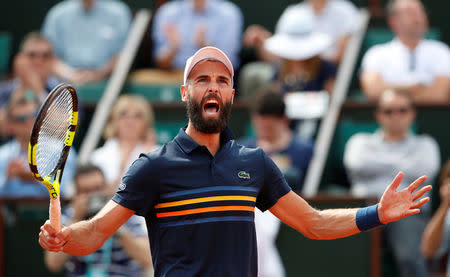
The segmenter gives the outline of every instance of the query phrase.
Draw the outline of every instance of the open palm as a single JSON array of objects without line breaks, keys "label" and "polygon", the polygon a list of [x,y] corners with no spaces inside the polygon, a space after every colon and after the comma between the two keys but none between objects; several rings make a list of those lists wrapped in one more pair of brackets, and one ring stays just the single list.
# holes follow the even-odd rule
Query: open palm
[{"label": "open palm", "polygon": [[424,194],[433,188],[429,185],[423,187],[416,192],[414,192],[427,178],[425,175],[417,179],[406,188],[399,191],[397,189],[403,178],[404,175],[401,171],[394,179],[392,183],[387,187],[380,201],[378,208],[379,220],[384,224],[395,221],[400,219],[420,212],[419,208],[430,200],[430,197],[421,198]]}]

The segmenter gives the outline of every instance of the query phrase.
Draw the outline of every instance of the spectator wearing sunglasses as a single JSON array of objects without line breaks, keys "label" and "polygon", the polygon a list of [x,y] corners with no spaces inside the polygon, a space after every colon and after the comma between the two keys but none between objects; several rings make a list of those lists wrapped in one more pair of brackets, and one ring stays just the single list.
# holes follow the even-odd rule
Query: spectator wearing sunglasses
[{"label": "spectator wearing sunglasses", "polygon": [[105,176],[111,195],[115,193],[122,177],[134,160],[138,158],[140,154],[149,152],[157,146],[156,134],[154,130],[154,116],[152,108],[149,102],[143,97],[136,95],[121,95],[111,110],[110,119],[104,130],[104,135],[105,141],[104,145],[94,151],[91,157],[91,162],[100,168]]},{"label": "spectator wearing sunglasses", "polygon": [[43,101],[47,95],[60,81],[56,77],[52,75],[52,68],[54,61],[53,51],[51,43],[38,32],[31,32],[26,35],[21,43],[19,52],[15,57],[13,63],[13,79],[0,83],[0,108],[4,107],[8,102],[11,97],[12,93],[20,87],[23,87],[27,89],[29,93],[33,93],[39,101]]},{"label": "spectator wearing sunglasses", "polygon": [[[0,147],[0,195],[8,197],[17,198],[29,197],[34,198],[48,198],[48,192],[44,185],[36,181],[30,173],[28,162],[28,147],[30,135],[39,107],[36,100],[26,96],[26,91],[22,88],[15,91],[6,109],[6,128],[12,139]],[[62,194],[66,197],[70,197],[73,192],[71,185],[76,165],[76,155],[74,151],[70,151],[62,179],[62,186],[61,184]]]},{"label": "spectator wearing sunglasses", "polygon": [[[373,134],[361,133],[352,136],[346,146],[344,157],[344,164],[351,182],[351,191],[353,195],[360,197],[381,197],[384,191],[383,184],[390,178],[394,177],[397,171],[405,172],[405,177],[398,190],[403,189],[408,183],[421,175],[427,175],[429,180],[433,180],[437,175],[440,164],[439,148],[435,140],[427,135],[417,135],[411,132],[411,126],[415,118],[416,114],[411,95],[406,91],[386,90],[381,95],[375,113],[375,117],[381,128]],[[420,214],[408,218],[400,222],[395,223],[384,226],[384,234],[395,258],[399,272],[398,276],[427,276],[425,262],[420,250],[421,237],[430,215],[429,206],[422,209]]]}]

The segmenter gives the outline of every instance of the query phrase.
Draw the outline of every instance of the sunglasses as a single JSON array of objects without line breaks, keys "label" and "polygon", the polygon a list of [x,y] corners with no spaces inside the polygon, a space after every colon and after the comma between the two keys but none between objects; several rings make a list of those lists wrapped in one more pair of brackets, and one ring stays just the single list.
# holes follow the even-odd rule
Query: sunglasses
[{"label": "sunglasses", "polygon": [[412,109],[409,107],[402,107],[400,108],[379,108],[379,111],[385,115],[390,116],[395,113],[403,115],[407,113]]},{"label": "sunglasses", "polygon": [[128,118],[135,119],[139,119],[144,118],[144,114],[141,112],[123,112],[119,113],[119,118],[122,119]]},{"label": "sunglasses", "polygon": [[35,119],[37,116],[38,111],[36,111],[30,114],[23,114],[14,116],[12,115],[11,114],[10,119],[12,122],[19,123],[24,123],[31,119]]},{"label": "sunglasses", "polygon": [[53,55],[51,51],[44,52],[32,51],[27,51],[29,52],[25,52],[25,55],[31,58],[37,58],[48,59],[52,57]]}]

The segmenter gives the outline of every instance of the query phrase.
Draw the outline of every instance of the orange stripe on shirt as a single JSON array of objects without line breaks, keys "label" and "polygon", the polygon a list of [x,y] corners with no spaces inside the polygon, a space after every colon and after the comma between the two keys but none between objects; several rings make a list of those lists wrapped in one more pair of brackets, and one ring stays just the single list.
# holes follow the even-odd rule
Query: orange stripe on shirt
[{"label": "orange stripe on shirt", "polygon": [[171,202],[161,203],[156,205],[155,208],[163,208],[170,207],[179,206],[197,203],[211,202],[214,201],[225,201],[230,200],[247,201],[256,202],[256,197],[248,196],[212,196],[210,197],[206,197],[190,199]]},{"label": "orange stripe on shirt", "polygon": [[167,212],[159,213],[156,214],[157,218],[166,217],[177,216],[193,214],[209,212],[224,211],[249,211],[254,212],[254,207],[246,206],[217,206],[215,207],[210,207],[191,209],[180,211]]}]

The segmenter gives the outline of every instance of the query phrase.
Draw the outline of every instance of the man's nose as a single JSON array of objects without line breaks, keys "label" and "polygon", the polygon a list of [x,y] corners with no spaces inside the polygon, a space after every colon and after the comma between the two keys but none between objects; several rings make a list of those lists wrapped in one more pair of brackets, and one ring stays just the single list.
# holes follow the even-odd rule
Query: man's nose
[{"label": "man's nose", "polygon": [[209,86],[209,87],[208,91],[212,93],[218,93],[219,89],[219,85],[215,82],[211,82]]}]

